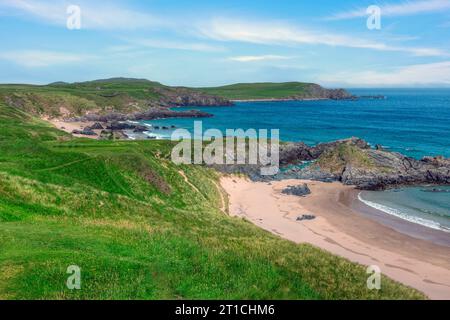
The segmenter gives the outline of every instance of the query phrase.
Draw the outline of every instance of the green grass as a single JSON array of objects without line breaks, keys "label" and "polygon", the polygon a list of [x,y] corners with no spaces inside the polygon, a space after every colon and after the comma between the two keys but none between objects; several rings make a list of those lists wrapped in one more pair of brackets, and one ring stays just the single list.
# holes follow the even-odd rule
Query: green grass
[{"label": "green grass", "polygon": [[[0,104],[0,299],[352,299],[419,299],[425,296],[383,276],[381,291],[371,291],[366,288],[367,275],[364,268],[308,245],[297,245],[266,232],[241,219],[229,217],[220,210],[222,202],[215,172],[200,166],[176,166],[170,161],[171,141],[99,141],[76,139],[17,109]],[[66,288],[67,268],[71,265],[79,265],[82,273],[82,289],[73,291]],[[188,177],[190,184],[186,183],[180,169]]]},{"label": "green grass", "polygon": [[206,93],[221,96],[232,100],[261,99],[282,99],[292,97],[301,97],[308,98],[308,86],[311,84],[298,82],[288,82],[284,83],[244,83],[212,88],[203,88],[199,89]]},{"label": "green grass", "polygon": [[164,86],[158,83],[146,80],[128,79],[110,79],[106,81],[100,81],[102,80],[68,84],[66,83],[56,83],[44,86],[26,85],[0,85],[0,101],[8,105],[13,105],[27,112],[37,115],[60,116],[67,112],[72,116],[82,115],[89,111],[94,111],[102,113],[114,111],[128,113],[135,111],[140,111],[148,109],[148,102],[157,101],[160,95],[153,89]]},{"label": "green grass", "polygon": [[371,169],[376,167],[372,159],[362,149],[350,144],[343,143],[338,146],[330,151],[325,151],[313,165],[320,167],[321,170],[330,172],[331,173],[339,174],[342,173],[346,166],[349,164],[355,167],[363,169]]}]

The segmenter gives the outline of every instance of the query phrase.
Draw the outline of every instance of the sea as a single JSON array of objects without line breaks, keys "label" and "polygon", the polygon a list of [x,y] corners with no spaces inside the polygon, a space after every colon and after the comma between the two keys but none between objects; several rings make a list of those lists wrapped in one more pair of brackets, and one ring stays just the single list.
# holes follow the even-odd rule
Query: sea
[{"label": "sea", "polygon": [[[419,159],[425,156],[441,156],[450,157],[450,88],[442,89],[370,89],[347,89],[352,93],[359,96],[371,96],[382,95],[384,99],[363,98],[355,101],[347,100],[288,101],[276,102],[237,102],[233,107],[199,107],[177,108],[176,110],[198,109],[213,114],[213,118],[195,119],[168,119],[148,121],[148,125],[183,128],[193,132],[194,121],[202,120],[203,131],[212,128],[218,129],[225,133],[225,129],[279,129],[281,141],[302,141],[309,145],[352,137],[361,137],[372,145],[380,144],[388,150],[401,153]],[[369,206],[401,219],[435,229],[450,233],[450,187],[422,186],[375,192],[362,192],[359,196],[360,200]],[[169,138],[172,130],[161,129],[151,133],[158,138]]]}]

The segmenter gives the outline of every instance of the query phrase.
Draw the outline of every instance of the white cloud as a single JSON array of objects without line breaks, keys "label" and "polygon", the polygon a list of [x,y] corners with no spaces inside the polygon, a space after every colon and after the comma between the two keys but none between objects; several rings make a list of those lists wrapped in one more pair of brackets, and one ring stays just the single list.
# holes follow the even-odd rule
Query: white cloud
[{"label": "white cloud", "polygon": [[446,86],[450,85],[450,61],[433,63],[412,65],[395,68],[387,71],[377,70],[369,70],[361,72],[348,72],[336,73],[321,77],[320,81],[327,84],[336,84],[362,87],[367,86],[442,86]]},{"label": "white cloud", "polygon": [[[382,16],[403,16],[427,13],[434,12],[439,12],[443,10],[450,9],[450,0],[422,0],[418,1],[407,1],[400,4],[387,4],[383,6],[380,6]],[[343,12],[335,14],[326,19],[332,20],[336,20],[349,19],[361,17],[367,17],[366,8],[360,8],[346,12]]]},{"label": "white cloud", "polygon": [[240,62],[254,62],[258,61],[277,60],[283,60],[290,59],[291,57],[276,55],[260,55],[256,56],[237,56],[228,58],[228,60]]},{"label": "white cloud", "polygon": [[73,63],[80,62],[88,58],[88,56],[66,53],[49,51],[27,50],[22,51],[18,51],[0,52],[0,59],[6,60],[27,67],[45,67],[53,65]]},{"label": "white cloud", "polygon": [[139,46],[155,48],[171,49],[180,50],[196,51],[211,52],[217,52],[226,51],[225,47],[221,46],[198,42],[191,42],[170,40],[152,39],[136,39],[134,40],[129,40],[129,42]]},{"label": "white cloud", "polygon": [[254,22],[226,19],[214,19],[209,22],[198,26],[198,32],[203,36],[220,41],[235,41],[260,44],[273,45],[287,45],[289,46],[303,44],[338,46],[354,48],[362,48],[383,51],[393,51],[404,52],[419,56],[445,56],[449,54],[439,49],[433,48],[393,46],[384,43],[369,41],[365,39],[361,39],[350,36],[324,32],[316,31],[284,23],[276,22]]},{"label": "white cloud", "polygon": [[[81,29],[134,29],[148,27],[159,27],[167,25],[166,21],[153,15],[115,6],[109,3],[103,5],[85,1],[81,2],[79,0],[76,4],[81,8]],[[3,7],[15,10],[19,13],[28,15],[55,25],[66,26],[66,22],[68,17],[67,7],[73,3],[62,1],[11,0],[0,0],[0,8]]]}]

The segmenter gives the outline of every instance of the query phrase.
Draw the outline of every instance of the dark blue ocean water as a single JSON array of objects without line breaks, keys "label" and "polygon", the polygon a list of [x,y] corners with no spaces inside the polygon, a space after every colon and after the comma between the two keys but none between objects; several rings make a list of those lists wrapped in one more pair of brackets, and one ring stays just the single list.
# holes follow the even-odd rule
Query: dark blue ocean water
[{"label": "dark blue ocean water", "polygon": [[[373,145],[380,144],[386,148],[418,159],[426,155],[443,155],[450,158],[450,89],[349,89],[355,95],[386,95],[386,100],[363,99],[356,101],[303,101],[281,102],[254,102],[238,103],[232,107],[211,107],[198,109],[214,114],[213,118],[202,119],[204,130],[215,127],[225,133],[225,129],[279,129],[282,141],[302,141],[311,145],[356,136],[364,139]],[[425,186],[385,192],[366,192],[361,194],[361,199],[369,205],[385,212],[403,219],[436,229],[450,231],[450,192],[442,192],[438,193],[426,192]],[[193,131],[194,119],[166,119],[149,122],[150,124],[168,126],[173,125]],[[156,134],[170,138],[171,130],[158,130]]]},{"label": "dark blue ocean water", "polygon": [[[252,102],[238,103],[232,107],[193,107],[181,109],[190,109],[195,108],[214,114],[213,118],[202,119],[204,129],[215,128],[222,130],[242,128],[243,129],[280,129],[281,139],[285,141],[302,141],[310,145],[355,136],[362,138],[374,145],[380,144],[392,150],[414,157],[419,158],[425,155],[442,155],[450,157],[450,89],[349,89],[355,95],[384,95],[388,98],[384,100],[376,100],[364,99],[356,101],[300,101],[278,102]],[[174,125],[192,130],[194,119],[166,119],[149,122],[153,124],[166,125]],[[170,133],[161,131],[162,136]]]}]

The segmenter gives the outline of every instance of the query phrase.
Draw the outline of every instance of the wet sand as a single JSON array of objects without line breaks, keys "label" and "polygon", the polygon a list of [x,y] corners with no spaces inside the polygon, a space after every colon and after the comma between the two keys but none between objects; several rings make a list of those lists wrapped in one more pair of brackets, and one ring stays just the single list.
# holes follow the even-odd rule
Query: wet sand
[{"label": "wet sand", "polygon": [[[327,183],[311,181],[293,180],[276,181],[270,184],[261,182],[252,182],[246,179],[230,176],[221,178],[221,185],[229,195],[229,209],[230,215],[242,217],[252,222],[256,225],[279,236],[297,243],[309,243],[335,254],[366,266],[378,265],[383,273],[393,279],[424,292],[430,299],[450,299],[450,245],[450,235],[444,232],[427,228],[423,230],[423,238],[414,237],[405,232],[398,232],[394,226],[401,224],[404,231],[408,229],[408,221],[398,221],[361,203],[357,197],[359,191],[339,183]],[[295,185],[307,182],[313,194],[303,197],[285,195],[280,192],[289,185]],[[317,218],[309,221],[296,221],[297,217],[304,214],[312,214]],[[414,233],[420,234],[420,230],[414,230]],[[410,228],[424,227],[414,225]]]}]

